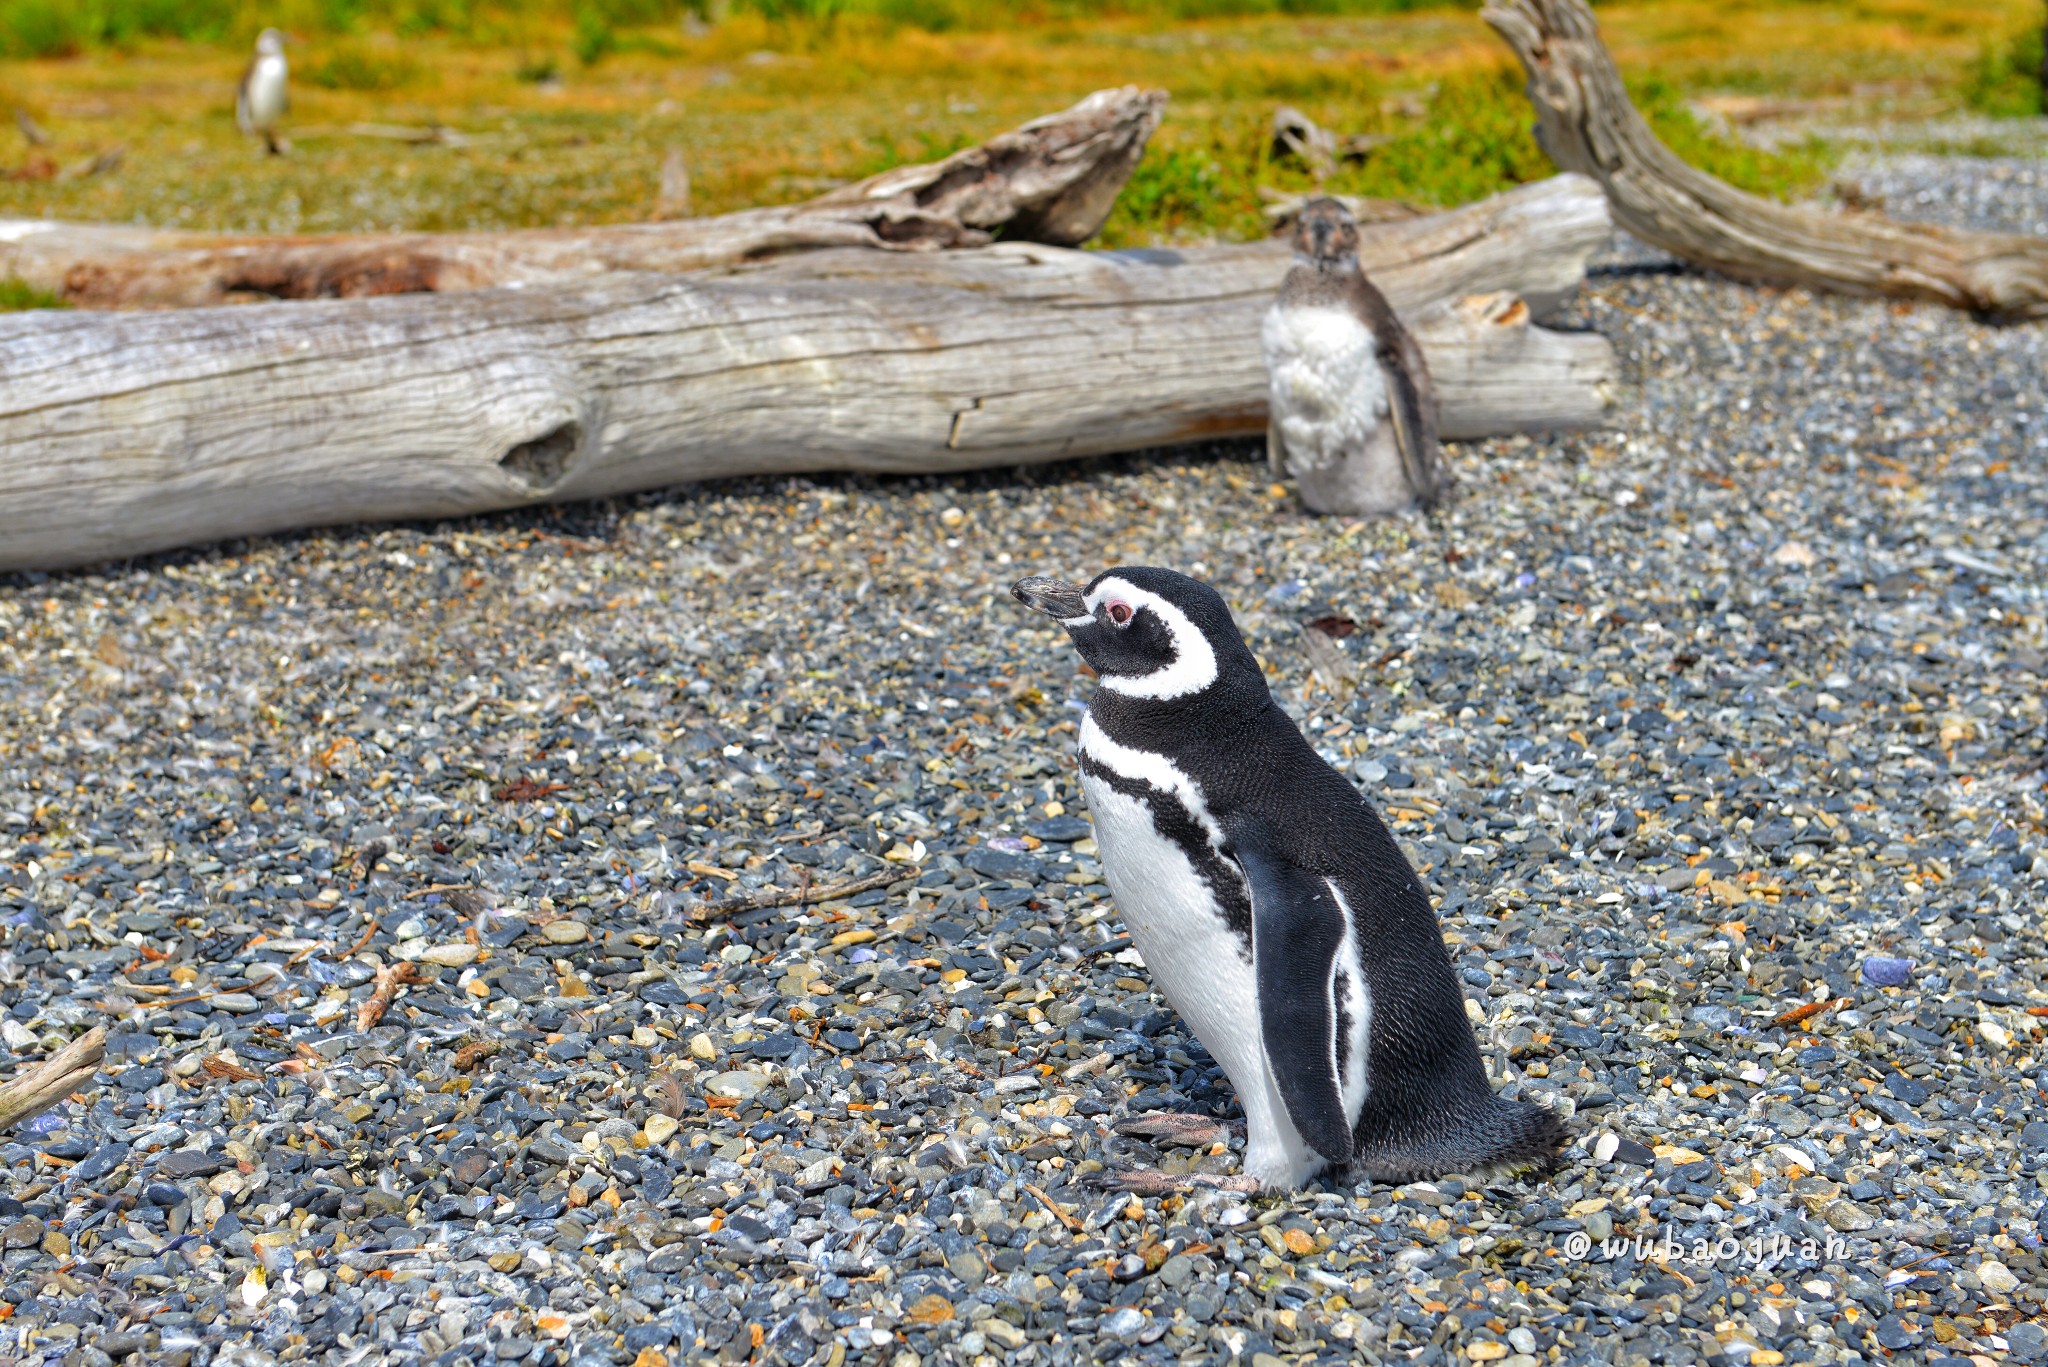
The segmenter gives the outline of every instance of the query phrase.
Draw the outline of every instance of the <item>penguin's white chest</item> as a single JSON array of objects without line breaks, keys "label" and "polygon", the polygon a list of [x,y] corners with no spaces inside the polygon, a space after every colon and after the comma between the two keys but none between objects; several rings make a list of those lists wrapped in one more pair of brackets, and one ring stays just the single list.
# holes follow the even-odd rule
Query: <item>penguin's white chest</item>
[{"label": "penguin's white chest", "polygon": [[1154,983],[1229,1077],[1248,1120],[1245,1170],[1268,1185],[1295,1186],[1323,1165],[1288,1118],[1263,1045],[1256,976],[1247,947],[1231,927],[1217,893],[1178,841],[1162,833],[1151,803],[1174,803],[1201,825],[1201,796],[1162,758],[1114,746],[1091,722],[1083,725],[1083,755],[1148,788],[1141,800],[1083,764],[1082,784],[1094,821],[1104,873],[1127,930]]},{"label": "penguin's white chest", "polygon": [[1269,372],[1269,399],[1272,418],[1294,459],[1308,469],[1322,468],[1359,449],[1390,412],[1387,385],[1378,358],[1378,343],[1372,332],[1350,311],[1332,308],[1289,308],[1275,304],[1265,315],[1262,330],[1263,349]]},{"label": "penguin's white chest", "polygon": [[261,129],[276,126],[286,109],[287,60],[281,55],[262,55],[256,59],[250,71],[245,96],[245,121],[250,128]]}]

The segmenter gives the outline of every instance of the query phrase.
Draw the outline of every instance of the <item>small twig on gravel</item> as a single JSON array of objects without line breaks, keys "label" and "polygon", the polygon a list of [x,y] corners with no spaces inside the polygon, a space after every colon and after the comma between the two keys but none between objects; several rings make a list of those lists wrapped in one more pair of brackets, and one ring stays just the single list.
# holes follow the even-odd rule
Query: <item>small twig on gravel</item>
[{"label": "small twig on gravel", "polygon": [[1823,1012],[1848,1005],[1850,999],[1843,997],[1815,1003],[1810,1003],[1785,1011],[1772,1019],[1765,1028],[1785,1028],[1798,1025]]},{"label": "small twig on gravel", "polygon": [[400,985],[417,981],[417,967],[411,962],[402,962],[378,968],[372,993],[357,1010],[357,1029],[359,1033],[372,1029],[382,1018],[393,1002]]},{"label": "small twig on gravel", "polygon": [[705,876],[717,877],[728,882],[738,881],[738,874],[731,870],[697,861],[688,861],[685,866],[689,871]]},{"label": "small twig on gravel", "polygon": [[341,958],[346,959],[351,958],[364,948],[380,927],[381,923],[379,919],[373,918],[358,941],[357,940]]},{"label": "small twig on gravel", "polygon": [[892,869],[844,883],[816,886],[807,883],[797,888],[775,889],[763,893],[706,904],[691,911],[689,919],[700,922],[723,918],[747,911],[796,905],[809,905],[840,899],[897,882],[915,876],[912,870]]},{"label": "small twig on gravel", "polygon": [[104,1054],[105,1028],[95,1027],[37,1065],[21,1071],[0,1086],[0,1133],[43,1112],[84,1085],[97,1070]]},{"label": "small twig on gravel", "polygon": [[1068,1210],[1050,1197],[1036,1185],[1027,1183],[1024,1188],[1033,1196],[1070,1231],[1077,1234],[1083,1231],[1082,1223]]},{"label": "small twig on gravel", "polygon": [[413,900],[440,893],[469,890],[471,885],[465,884],[433,883],[425,887],[414,890],[405,894],[405,900]]}]

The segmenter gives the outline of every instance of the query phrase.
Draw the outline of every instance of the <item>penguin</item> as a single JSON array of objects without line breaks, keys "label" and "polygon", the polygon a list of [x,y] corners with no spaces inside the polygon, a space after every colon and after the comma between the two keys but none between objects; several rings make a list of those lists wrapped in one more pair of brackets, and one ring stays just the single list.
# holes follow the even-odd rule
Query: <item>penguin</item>
[{"label": "penguin", "polygon": [[1338,200],[1322,197],[1303,206],[1294,232],[1294,261],[1262,323],[1262,344],[1269,375],[1268,457],[1276,478],[1296,477],[1304,503],[1314,512],[1355,515],[1389,514],[1417,505],[1427,509],[1439,504],[1449,483],[1438,443],[1436,398],[1424,354],[1382,294],[1359,268],[1357,222]]},{"label": "penguin", "polygon": [[1422,883],[1371,803],[1318,755],[1273,697],[1223,598],[1209,585],[1165,568],[1113,568],[1083,587],[1044,576],[1017,581],[1012,596],[1059,621],[1100,682],[1079,732],[1079,766],[1106,880],[1131,936],[1159,988],[1230,1078],[1246,1115],[1245,1173],[1266,1189],[1293,1189],[1325,1169],[1381,1180],[1552,1167],[1566,1134],[1548,1108],[1497,1097],[1490,1087],[1434,912]]},{"label": "penguin", "polygon": [[266,28],[258,36],[255,53],[240,82],[237,98],[237,124],[245,135],[261,135],[269,154],[282,154],[286,147],[277,130],[287,108],[287,88],[288,68],[283,49],[283,35],[275,28]]}]

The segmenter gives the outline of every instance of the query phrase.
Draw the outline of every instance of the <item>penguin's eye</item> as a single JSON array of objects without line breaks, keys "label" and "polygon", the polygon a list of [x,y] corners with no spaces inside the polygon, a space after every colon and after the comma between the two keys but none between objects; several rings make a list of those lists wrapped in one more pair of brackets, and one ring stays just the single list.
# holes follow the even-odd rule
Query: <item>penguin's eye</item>
[{"label": "penguin's eye", "polygon": [[1131,620],[1133,613],[1130,606],[1120,601],[1113,601],[1106,606],[1107,613],[1111,621],[1118,626],[1126,625]]}]

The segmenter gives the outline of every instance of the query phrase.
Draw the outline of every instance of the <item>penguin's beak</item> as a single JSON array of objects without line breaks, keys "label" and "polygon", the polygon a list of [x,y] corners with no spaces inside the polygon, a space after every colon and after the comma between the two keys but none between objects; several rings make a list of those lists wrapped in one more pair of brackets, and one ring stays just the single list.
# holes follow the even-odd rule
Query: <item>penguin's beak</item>
[{"label": "penguin's beak", "polygon": [[1035,610],[1062,621],[1088,616],[1084,592],[1081,587],[1054,578],[1033,576],[1020,580],[1012,586],[1011,593],[1018,601]]}]

